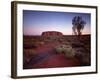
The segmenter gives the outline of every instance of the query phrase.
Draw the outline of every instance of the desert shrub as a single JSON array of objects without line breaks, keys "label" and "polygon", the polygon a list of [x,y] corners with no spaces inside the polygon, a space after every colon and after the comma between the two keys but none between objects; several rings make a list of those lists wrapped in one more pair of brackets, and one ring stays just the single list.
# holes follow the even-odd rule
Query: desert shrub
[{"label": "desert shrub", "polygon": [[83,43],[79,42],[80,41],[76,41],[72,43],[72,47],[75,48],[83,47],[84,46]]},{"label": "desert shrub", "polygon": [[61,43],[65,45],[70,45],[70,42],[69,42],[65,40]]},{"label": "desert shrub", "polygon": [[44,45],[46,43],[42,41],[38,43],[40,44],[38,45]]},{"label": "desert shrub", "polygon": [[79,59],[83,66],[84,65],[90,65],[90,52],[89,52],[85,49],[82,47],[78,48],[75,48],[75,56]]},{"label": "desert shrub", "polygon": [[33,49],[24,49],[24,51],[23,51],[25,54],[32,55],[36,54],[36,51]]},{"label": "desert shrub", "polygon": [[75,52],[73,48],[69,45],[66,45],[64,50],[65,56],[70,58],[75,56]]},{"label": "desert shrub", "polygon": [[56,52],[59,53],[64,53],[65,56],[69,58],[76,56],[75,55],[74,49],[69,45],[61,45],[56,47],[55,48]]},{"label": "desert shrub", "polygon": [[81,62],[85,65],[90,65],[90,54],[88,53],[84,53],[81,57]]},{"label": "desert shrub", "polygon": [[62,46],[56,46],[55,49],[57,53],[62,53],[64,49],[63,48]]},{"label": "desert shrub", "polygon": [[32,49],[25,49],[23,50],[24,62],[29,62],[31,58],[35,55],[36,55],[36,51]]}]

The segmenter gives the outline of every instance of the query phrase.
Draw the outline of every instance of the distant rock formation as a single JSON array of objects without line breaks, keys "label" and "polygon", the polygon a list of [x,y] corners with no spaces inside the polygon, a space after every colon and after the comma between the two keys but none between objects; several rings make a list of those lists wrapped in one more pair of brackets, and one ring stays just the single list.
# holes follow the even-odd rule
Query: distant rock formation
[{"label": "distant rock formation", "polygon": [[64,35],[60,32],[56,31],[45,31],[47,32],[42,32],[42,36],[61,36]]}]

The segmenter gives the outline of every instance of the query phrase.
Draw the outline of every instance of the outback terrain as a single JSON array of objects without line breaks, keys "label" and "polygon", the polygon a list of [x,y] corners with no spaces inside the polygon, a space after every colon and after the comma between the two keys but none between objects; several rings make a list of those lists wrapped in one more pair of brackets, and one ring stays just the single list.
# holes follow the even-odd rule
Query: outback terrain
[{"label": "outback terrain", "polygon": [[91,54],[90,55],[91,51],[91,40],[90,42],[91,38],[90,35],[82,35],[79,37],[78,37],[74,35],[64,35],[60,36],[23,36],[23,69],[27,69],[42,68],[49,68],[64,67],[68,67],[85,66],[90,66],[91,60],[91,56],[90,58]]}]

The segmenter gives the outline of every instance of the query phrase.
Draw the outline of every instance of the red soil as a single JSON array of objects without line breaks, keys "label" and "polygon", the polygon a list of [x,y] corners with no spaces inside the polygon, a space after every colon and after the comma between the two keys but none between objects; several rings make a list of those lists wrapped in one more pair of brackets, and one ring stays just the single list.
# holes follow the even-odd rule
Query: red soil
[{"label": "red soil", "polygon": [[40,63],[38,63],[34,65],[33,64],[33,68],[48,68],[61,67],[66,67],[77,66],[81,63],[75,58],[71,58],[73,59],[66,58],[63,54],[59,54],[57,55],[53,55],[45,60],[41,62],[40,60]]},{"label": "red soil", "polygon": [[42,45],[36,49],[37,53],[40,55],[42,55],[43,51],[44,53],[49,52],[47,53],[52,54],[46,58],[47,59],[41,60],[37,63],[33,64],[31,64],[32,68],[48,68],[61,67],[67,67],[76,66],[80,65],[80,63],[78,59],[76,58],[66,58],[64,54],[63,53],[59,54],[55,54],[55,51],[53,51],[55,45],[59,45],[59,44],[55,42],[52,42],[48,43],[44,45]]}]

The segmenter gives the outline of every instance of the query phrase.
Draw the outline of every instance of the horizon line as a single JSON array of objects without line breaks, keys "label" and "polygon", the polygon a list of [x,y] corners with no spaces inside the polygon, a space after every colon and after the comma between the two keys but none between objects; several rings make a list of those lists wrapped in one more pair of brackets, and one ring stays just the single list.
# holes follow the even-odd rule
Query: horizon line
[{"label": "horizon line", "polygon": [[[43,36],[41,35],[22,35],[25,36]],[[72,36],[71,34],[65,35],[64,34],[61,36]],[[84,35],[92,35],[90,34],[81,34]],[[76,36],[76,35],[72,35],[74,36]]]}]

